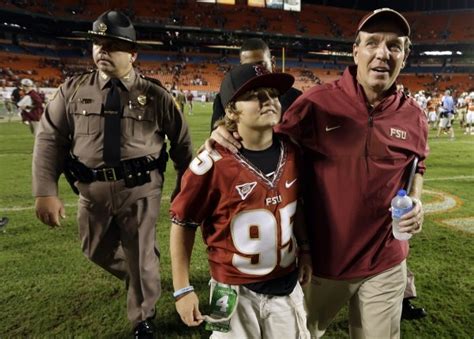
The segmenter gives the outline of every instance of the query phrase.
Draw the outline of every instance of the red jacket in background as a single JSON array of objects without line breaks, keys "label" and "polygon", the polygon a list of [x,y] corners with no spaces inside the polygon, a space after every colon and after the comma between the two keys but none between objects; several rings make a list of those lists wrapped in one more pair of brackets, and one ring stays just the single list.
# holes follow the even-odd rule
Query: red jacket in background
[{"label": "red jacket in background", "polygon": [[42,97],[39,93],[34,90],[33,89],[25,95],[29,95],[32,100],[33,105],[29,111],[25,110],[22,110],[21,114],[23,122],[24,121],[39,121],[43,113],[43,103],[44,101]]}]

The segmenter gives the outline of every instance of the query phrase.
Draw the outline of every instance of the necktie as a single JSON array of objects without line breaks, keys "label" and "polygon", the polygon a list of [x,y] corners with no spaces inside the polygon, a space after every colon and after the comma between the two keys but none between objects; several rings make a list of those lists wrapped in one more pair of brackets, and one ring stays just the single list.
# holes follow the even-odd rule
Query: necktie
[{"label": "necktie", "polygon": [[105,116],[104,131],[103,158],[106,165],[112,167],[117,166],[120,162],[120,147],[121,125],[122,107],[120,97],[120,91],[119,86],[120,80],[113,77],[110,81],[111,86],[106,98],[106,101],[103,110],[104,118]]}]

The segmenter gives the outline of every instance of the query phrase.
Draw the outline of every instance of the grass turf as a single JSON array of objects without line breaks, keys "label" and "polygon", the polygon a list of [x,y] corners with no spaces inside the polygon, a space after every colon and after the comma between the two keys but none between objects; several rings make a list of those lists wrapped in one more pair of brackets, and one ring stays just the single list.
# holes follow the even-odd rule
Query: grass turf
[{"label": "grass turf", "polygon": [[[28,128],[19,122],[2,122],[0,128],[0,216],[7,216],[10,220],[5,233],[0,233],[0,337],[79,337],[130,338],[130,328],[126,316],[126,292],[123,284],[87,260],[81,253],[75,218],[76,198],[62,178],[60,186],[61,197],[66,204],[67,217],[61,227],[52,230],[35,219],[31,192],[31,159],[33,140]],[[458,127],[456,141],[449,141],[446,135],[436,140],[431,130],[429,143],[431,150],[424,188],[449,193],[457,197],[458,206],[450,211],[426,215],[423,233],[412,237],[411,252],[408,263],[415,274],[418,297],[413,303],[425,307],[429,315],[421,321],[402,321],[402,338],[471,338],[474,332],[473,277],[474,248],[472,234],[445,225],[448,218],[473,218],[474,202],[474,136],[465,136]],[[169,197],[174,181],[174,173],[170,164],[166,175],[164,194],[157,230],[157,237],[162,255],[161,266],[163,294],[157,305],[158,315],[156,321],[162,338],[199,338],[210,336],[202,327],[189,329],[178,318],[171,295],[172,291],[168,239],[170,224],[167,217]],[[207,303],[209,273],[203,245],[198,235],[193,257],[191,282],[195,285],[203,305]],[[211,105],[195,103],[193,115],[187,116],[196,150],[209,134]],[[327,331],[327,338],[348,338],[347,310],[342,310]],[[435,199],[432,195],[424,195],[425,204]],[[442,178],[463,176],[468,177],[448,180],[438,180]]]}]

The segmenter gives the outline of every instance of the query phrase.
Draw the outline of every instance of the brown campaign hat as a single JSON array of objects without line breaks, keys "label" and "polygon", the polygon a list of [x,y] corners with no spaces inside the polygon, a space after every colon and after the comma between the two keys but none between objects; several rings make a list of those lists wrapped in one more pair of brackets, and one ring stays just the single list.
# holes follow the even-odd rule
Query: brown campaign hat
[{"label": "brown campaign hat", "polygon": [[229,102],[233,101],[246,92],[255,89],[264,87],[267,88],[274,88],[278,90],[280,95],[283,94],[291,88],[294,82],[294,78],[292,75],[285,73],[270,73],[269,70],[259,63],[257,64],[245,64],[239,65],[231,69],[225,76],[222,82],[219,93],[223,107],[226,107]]},{"label": "brown campaign hat", "polygon": [[92,30],[85,32],[72,32],[76,35],[85,37],[89,39],[100,38],[107,38],[127,42],[135,46],[139,45],[136,39],[136,31],[129,17],[119,11],[111,10],[101,14],[93,24]]},{"label": "brown campaign hat", "polygon": [[386,19],[392,20],[398,24],[402,31],[405,36],[410,36],[411,31],[410,26],[408,22],[403,15],[396,11],[392,9],[388,8],[381,8],[373,11],[364,16],[360,21],[357,29],[357,33],[362,30],[363,31],[366,26],[370,23],[374,22],[376,19],[381,21]]}]

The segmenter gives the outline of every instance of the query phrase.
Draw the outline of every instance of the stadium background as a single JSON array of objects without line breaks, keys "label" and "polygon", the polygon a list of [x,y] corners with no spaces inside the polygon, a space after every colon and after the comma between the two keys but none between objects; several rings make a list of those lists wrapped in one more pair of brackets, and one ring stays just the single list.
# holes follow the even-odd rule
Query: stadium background
[{"label": "stadium background", "polygon": [[[88,30],[93,20],[106,9],[120,9],[130,15],[136,26],[139,39],[148,42],[153,48],[141,51],[136,66],[147,76],[156,77],[176,90],[192,91],[196,99],[206,98],[207,103],[196,103],[193,116],[187,115],[196,149],[208,135],[212,99],[226,70],[238,63],[238,46],[248,37],[260,37],[268,43],[280,69],[296,76],[296,87],[304,91],[317,83],[335,80],[352,61],[351,53],[355,25],[366,12],[381,7],[390,7],[402,12],[411,24],[414,48],[398,81],[413,93],[423,90],[436,104],[445,89],[452,89],[455,97],[474,91],[474,4],[473,0],[360,1],[303,1],[300,12],[273,8],[248,7],[248,1],[238,1],[234,4],[199,3],[193,0],[169,1],[34,1],[0,1],[0,123],[0,199],[0,217],[8,216],[11,221],[0,237],[0,337],[35,336],[128,337],[129,330],[125,315],[125,291],[121,285],[84,259],[80,252],[75,223],[75,198],[62,181],[61,194],[66,203],[68,217],[59,231],[49,231],[35,220],[30,191],[32,136],[20,122],[16,111],[7,111],[11,91],[22,78],[31,78],[48,97],[67,76],[93,68],[89,42],[77,39],[70,32]],[[415,322],[402,322],[403,337],[424,338],[471,338],[474,332],[473,309],[473,230],[474,136],[464,135],[456,123],[456,140],[450,143],[445,136],[436,140],[430,131],[431,152],[426,179],[424,200],[431,212],[427,215],[424,232],[413,239],[409,264],[416,275],[419,298],[416,302],[428,309],[428,318]],[[179,321],[172,302],[167,240],[169,224],[165,217],[168,205],[164,202],[158,228],[162,254],[163,296],[158,305],[158,324],[163,330],[163,338],[182,337],[204,337],[209,334],[203,330],[187,330]],[[206,303],[207,265],[203,248],[199,245],[193,262],[194,276],[202,304]],[[342,313],[328,332],[328,338],[347,337],[347,321]],[[168,199],[173,172],[169,170],[164,200]]]}]

